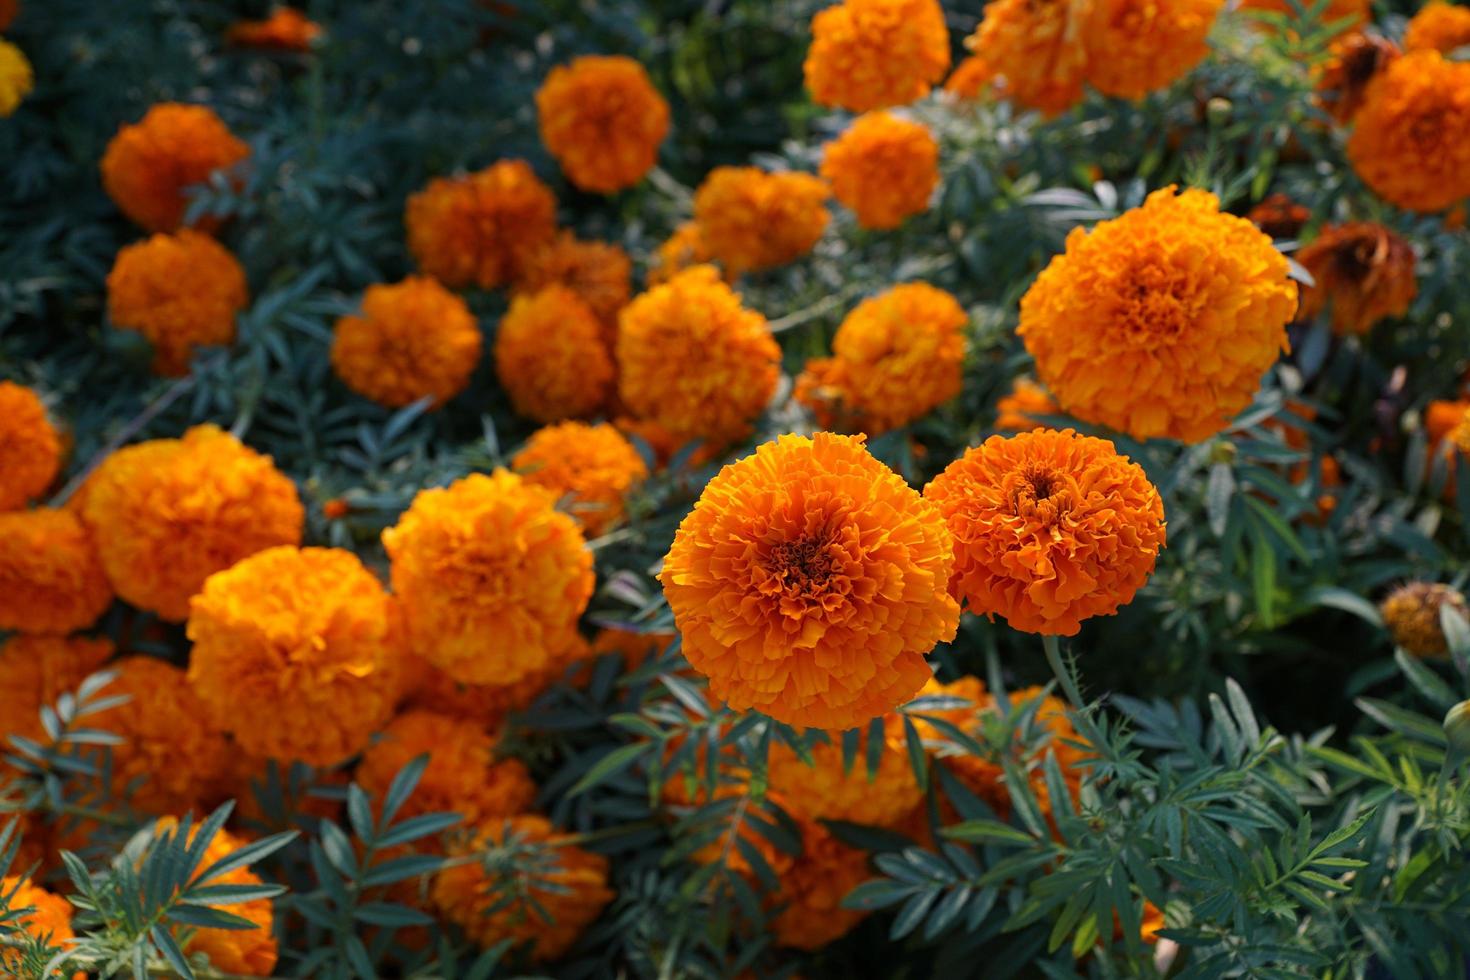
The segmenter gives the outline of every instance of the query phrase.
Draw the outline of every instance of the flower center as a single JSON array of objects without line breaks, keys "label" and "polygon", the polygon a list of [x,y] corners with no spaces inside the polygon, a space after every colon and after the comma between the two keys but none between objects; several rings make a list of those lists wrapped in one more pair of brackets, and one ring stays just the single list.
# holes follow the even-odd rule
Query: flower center
[{"label": "flower center", "polygon": [[1120,306],[1118,319],[1122,327],[1122,337],[1130,346],[1147,348],[1176,339],[1186,331],[1193,319],[1192,286],[1186,273],[1161,262],[1149,262],[1135,267],[1124,279],[1119,290]]},{"label": "flower center", "polygon": [[1064,476],[1042,466],[1032,463],[1006,476],[1003,487],[1017,516],[1047,524],[1054,523],[1073,508],[1074,496]]},{"label": "flower center", "polygon": [[781,542],[772,546],[766,561],[767,570],[782,580],[788,592],[810,594],[824,590],[837,568],[837,562],[828,549],[829,542],[818,538],[805,537],[790,541]]}]

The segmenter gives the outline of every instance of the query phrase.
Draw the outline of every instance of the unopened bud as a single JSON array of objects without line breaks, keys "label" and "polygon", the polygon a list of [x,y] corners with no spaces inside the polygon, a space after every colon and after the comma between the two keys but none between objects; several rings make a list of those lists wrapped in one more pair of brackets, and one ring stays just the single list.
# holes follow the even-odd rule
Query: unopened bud
[{"label": "unopened bud", "polygon": [[1221,97],[1215,97],[1208,100],[1205,111],[1210,125],[1219,126],[1229,122],[1233,114],[1233,103],[1228,99]]},{"label": "unopened bud", "polygon": [[1470,756],[1470,701],[1462,701],[1452,707],[1445,716],[1443,726],[1451,752],[1461,756]]}]

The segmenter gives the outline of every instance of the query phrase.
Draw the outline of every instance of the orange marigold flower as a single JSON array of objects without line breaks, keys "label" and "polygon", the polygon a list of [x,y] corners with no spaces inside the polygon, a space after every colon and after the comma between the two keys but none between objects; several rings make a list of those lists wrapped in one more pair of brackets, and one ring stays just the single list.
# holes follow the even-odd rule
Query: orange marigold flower
[{"label": "orange marigold flower", "polygon": [[1416,257],[1408,242],[1385,226],[1367,221],[1324,228],[1316,239],[1297,253],[1296,260],[1310,272],[1316,285],[1303,288],[1298,319],[1309,320],[1330,309],[1333,330],[1340,335],[1367,333],[1380,319],[1405,315],[1417,294]]},{"label": "orange marigold flower", "polygon": [[587,191],[607,194],[635,186],[655,164],[659,146],[669,131],[669,107],[638,62],[625,56],[582,56],[565,66],[554,66],[535,95],[541,140],[573,185]]},{"label": "orange marigold flower", "polygon": [[100,164],[104,189],[125,215],[150,232],[175,231],[182,223],[186,207],[185,188],[206,181],[214,171],[231,167],[248,157],[249,147],[235,136],[209,107],[174,103],[163,103],[152,106],[139,123],[122,126],[108,145]]},{"label": "orange marigold flower", "polygon": [[473,839],[450,848],[451,857],[472,854],[516,842],[522,847],[541,844],[545,857],[530,880],[519,881],[522,893],[491,876],[480,861],[448,867],[435,877],[431,892],[432,902],[447,919],[461,927],[470,938],[485,948],[508,939],[526,946],[534,963],[560,959],[615,896],[608,886],[608,859],[570,844],[567,836],[556,833],[548,821],[536,815],[523,815],[504,820],[490,820]]},{"label": "orange marigold flower", "polygon": [[1084,421],[1106,425],[1141,439],[1163,436],[1196,443],[1225,428],[1230,418],[1250,404],[1263,374],[1288,345],[1285,326],[1296,310],[1297,287],[1289,278],[1289,264],[1267,237],[1244,218],[1220,213],[1218,198],[1203,190],[1188,190],[1177,196],[1173,187],[1151,193],[1143,205],[1087,231],[1075,228],[1067,238],[1065,253],[1054,258],[1022,299],[1019,332],[1036,361],[1038,376],[1065,411]]},{"label": "orange marigold flower", "polygon": [[[0,718],[4,719],[0,737],[0,754],[13,752],[7,737],[14,735],[43,743],[48,740],[40,719],[42,706],[54,706],[61,694],[75,691],[86,677],[100,670],[113,653],[113,645],[109,640],[42,634],[13,636],[0,645]],[[0,776],[7,765],[0,760]]]},{"label": "orange marigold flower", "polygon": [[513,473],[500,469],[489,475],[474,474],[445,487],[421,491],[395,527],[383,531],[383,541],[391,560],[393,589],[401,602],[413,651],[454,678],[472,684],[512,684],[547,667],[567,646],[595,585],[591,554],[574,519],[553,509],[551,495]]},{"label": "orange marigold flower", "polygon": [[832,362],[816,364],[821,393],[810,396],[812,401],[836,401],[835,418],[847,418],[868,434],[877,434],[907,425],[960,394],[962,383],[962,367],[965,351],[964,327],[970,322],[967,314],[951,294],[924,283],[906,283],[862,302],[845,318],[834,337]]},{"label": "orange marigold flower", "polygon": [[263,20],[240,20],[231,25],[227,32],[227,40],[231,43],[242,47],[293,52],[308,52],[322,33],[322,28],[294,8],[281,6],[273,9],[269,17]]},{"label": "orange marigold flower", "polygon": [[1380,604],[1380,611],[1394,643],[1405,651],[1418,657],[1431,658],[1446,657],[1450,648],[1441,623],[1441,608],[1447,606],[1459,613],[1461,617],[1470,620],[1470,606],[1461,592],[1447,585],[1415,581],[1401,586],[1389,594]]},{"label": "orange marigold flower", "polygon": [[659,576],[692,666],[709,678],[711,692],[738,710],[754,708],[788,724],[844,730],[888,712],[911,697],[931,675],[924,657],[937,642],[954,638],[959,606],[943,589],[953,566],[953,542],[938,511],[864,448],[864,438],[817,433],[813,438],[786,435],[722,470],[707,486],[677,532]]},{"label": "orange marigold flower", "polygon": [[170,621],[183,621],[189,614],[189,603],[208,577],[257,552],[273,546],[300,543],[305,513],[292,481],[276,469],[270,457],[256,452],[213,424],[192,427],[181,439],[151,440],[118,450],[105,459],[88,481],[82,515],[94,537],[102,565],[121,599]]},{"label": "orange marigold flower", "polygon": [[403,407],[429,395],[439,407],[464,389],[480,357],[482,341],[478,323],[465,301],[428,276],[411,276],[394,285],[379,284],[368,287],[362,301],[360,316],[346,316],[337,320],[330,360],[336,373],[350,389],[388,407]]},{"label": "orange marigold flower", "polygon": [[998,400],[995,428],[1002,431],[1027,431],[1050,428],[1034,416],[1061,414],[1061,410],[1045,390],[1029,378],[1016,378],[1012,384],[1011,393]]},{"label": "orange marigold flower", "polygon": [[1310,209],[1295,202],[1285,194],[1275,193],[1264,199],[1249,212],[1247,218],[1272,239],[1292,239],[1297,237],[1312,217]]},{"label": "orange marigold flower", "polygon": [[529,809],[537,791],[524,764],[514,759],[496,760],[496,740],[475,723],[416,709],[397,716],[364,753],[354,779],[370,797],[381,800],[399,772],[418,756],[428,755],[428,763],[416,787],[400,811],[400,819],[435,812],[458,813],[468,825],[478,825],[489,819],[511,816]]},{"label": "orange marigold flower", "polygon": [[900,826],[924,800],[905,747],[905,730],[902,717],[893,711],[884,715],[883,747],[877,772],[869,775],[865,747],[846,769],[840,737],[812,746],[813,765],[806,764],[786,743],[773,742],[768,759],[768,786],[791,815],[803,821],[838,820],[880,827]]},{"label": "orange marigold flower", "polygon": [[571,497],[567,511],[580,522],[589,536],[596,537],[623,519],[625,495],[648,475],[646,464],[632,444],[611,424],[588,425],[580,422],[566,422],[538,430],[511,460],[512,468],[530,483],[545,488],[557,499]]},{"label": "orange marigold flower", "polygon": [[939,145],[926,126],[880,111],[861,115],[843,134],[826,146],[820,174],[832,184],[832,193],[842,204],[854,211],[861,226],[873,229],[894,229],[910,216],[924,212],[939,181]]},{"label": "orange marigold flower", "polygon": [[1065,430],[1036,430],[1010,437],[994,436],[955,461],[923,490],[926,498],[939,508],[955,537],[955,563],[949,590],[975,613],[1004,616],[1012,627],[1027,632],[1069,636],[1078,633],[1082,619],[1112,614],[1129,602],[1151,574],[1166,537],[1162,499],[1140,466],[1117,453],[1111,442]]},{"label": "orange marigold flower", "polygon": [[[29,908],[33,910],[18,918],[8,921],[6,925],[38,939],[46,938],[52,948],[69,948],[69,941],[75,938],[72,923],[73,907],[68,900],[34,884],[26,878],[16,875],[8,875],[0,879],[0,897],[8,898],[7,907],[15,910]],[[22,951],[7,944],[0,944],[0,967],[6,968],[7,975],[24,976],[32,974],[18,972],[10,973],[13,967],[17,972],[22,964]],[[80,978],[85,975],[78,973],[74,977]]]},{"label": "orange marigold flower", "polygon": [[111,603],[113,596],[91,536],[76,515],[68,510],[46,508],[0,513],[0,629],[29,633],[66,633],[90,627]]},{"label": "orange marigold flower", "polygon": [[711,170],[694,195],[694,212],[705,247],[732,276],[783,265],[808,253],[819,240],[831,217],[824,204],[830,193],[827,183],[812,175],[794,172],[768,173],[756,167],[721,166]]},{"label": "orange marigold flower", "polygon": [[996,73],[992,66],[981,57],[971,54],[959,63],[944,84],[944,92],[961,99],[974,100],[993,92],[996,77]]},{"label": "orange marigold flower", "polygon": [[259,552],[210,577],[191,604],[187,635],[194,643],[188,677],[203,702],[251,756],[320,765],[336,763],[360,750],[391,714],[405,679],[396,609],[380,583],[352,553],[343,550],[281,546]]},{"label": "orange marigold flower", "polygon": [[42,495],[55,479],[61,463],[61,438],[48,416],[45,406],[32,389],[8,381],[0,381],[0,511],[14,510],[25,506],[32,500]]},{"label": "orange marigold flower", "polygon": [[699,224],[694,221],[686,221],[677,227],[673,234],[656,249],[653,263],[647,271],[647,282],[650,287],[665,283],[681,272],[693,266],[712,262],[714,257],[707,244]]},{"label": "orange marigold flower", "polygon": [[802,837],[802,855],[778,870],[779,890],[770,897],[770,906],[782,908],[771,923],[777,945],[809,951],[817,949],[843,936],[859,923],[867,913],[843,907],[841,902],[848,894],[871,876],[867,853],[842,843],[815,821],[799,821]]},{"label": "orange marigold flower", "polygon": [[595,414],[606,402],[614,380],[614,368],[602,325],[591,308],[568,287],[554,283],[535,293],[515,296],[497,331],[494,349],[497,374],[517,413],[543,423]]},{"label": "orange marigold flower", "polygon": [[943,11],[937,0],[847,0],[818,12],[811,21],[813,39],[804,63],[805,83],[815,102],[856,112],[907,104],[925,96],[950,67],[950,44]]},{"label": "orange marigold flower", "polygon": [[1073,19],[1073,4],[1067,0],[994,0],[986,5],[980,27],[965,43],[990,69],[1002,95],[1021,105],[1054,117],[1079,103],[1083,96],[1083,79],[1086,68],[1086,54],[1082,44],[1080,23]]},{"label": "orange marigold flower", "polygon": [[[270,898],[261,898],[223,906],[222,910],[250,921],[256,927],[251,929],[196,928],[182,948],[186,955],[203,955],[218,972],[246,976],[270,977],[274,972],[278,955],[277,944],[273,931],[273,910]],[[249,842],[221,828],[211,839],[200,860],[201,871],[243,847]],[[261,878],[247,867],[241,867],[211,878],[209,885],[259,886],[263,883]],[[164,816],[154,827],[154,834],[177,833],[179,829],[178,819]],[[186,843],[191,842],[198,831],[197,823],[191,830]]]},{"label": "orange marigold flower", "polygon": [[[1328,0],[1325,8],[1313,22],[1325,25],[1331,25],[1343,30],[1360,27],[1368,21],[1371,11],[1371,0]],[[1240,0],[1239,10],[1252,10],[1295,17],[1294,0]],[[1309,10],[1315,7],[1316,3],[1299,4]]]},{"label": "orange marigold flower", "polygon": [[1138,100],[1155,91],[1165,89],[1194,69],[1208,54],[1207,38],[1225,0],[1172,0],[1166,4],[1150,0],[1091,0],[1080,31],[1086,55],[1086,80],[1101,93],[1118,98]]},{"label": "orange marigold flower", "polygon": [[231,253],[207,235],[184,228],[175,234],[159,234],[120,250],[107,280],[109,318],[115,327],[139,332],[154,346],[154,371],[166,375],[186,375],[195,347],[233,344],[236,333],[236,315],[248,304],[248,290],[243,269]]},{"label": "orange marigold flower", "polygon": [[530,253],[553,239],[556,229],[556,202],[552,193],[523,160],[502,160],[483,170],[456,178],[437,178],[408,199],[405,215],[409,248],[422,271],[452,288],[474,285],[490,288],[506,284],[518,277]]},{"label": "orange marigold flower", "polygon": [[631,293],[631,260],[622,248],[612,243],[579,240],[571,232],[565,232],[546,245],[531,252],[515,288],[517,292],[534,293],[553,284],[565,286],[582,299],[607,329],[607,340],[610,347],[618,313],[629,300]]},{"label": "orange marigold flower", "polygon": [[0,37],[0,118],[11,116],[34,87],[34,76],[32,67],[22,51],[13,44]]},{"label": "orange marigold flower", "polygon": [[1470,46],[1470,9],[1440,0],[1432,0],[1420,9],[1409,21],[1404,34],[1404,46],[1406,50],[1435,50],[1447,55],[1461,47]]},{"label": "orange marigold flower", "polygon": [[1348,160],[1365,183],[1382,198],[1402,208],[1422,212],[1442,211],[1470,195],[1470,142],[1461,137],[1470,130],[1470,63],[1450,61],[1436,51],[1420,51],[1398,58],[1370,84],[1347,145]]},{"label": "orange marigold flower", "polygon": [[773,395],[779,376],[780,350],[761,314],[743,307],[739,297],[711,266],[696,266],[636,297],[621,313],[616,353],[620,399],[635,416],[661,424],[680,444],[698,438],[714,445],[742,438]]},{"label": "orange marigold flower", "polygon": [[1400,55],[1399,47],[1387,39],[1355,30],[1334,41],[1330,49],[1330,57],[1321,69],[1316,86],[1316,101],[1339,124],[1348,124],[1362,106],[1370,83]]}]

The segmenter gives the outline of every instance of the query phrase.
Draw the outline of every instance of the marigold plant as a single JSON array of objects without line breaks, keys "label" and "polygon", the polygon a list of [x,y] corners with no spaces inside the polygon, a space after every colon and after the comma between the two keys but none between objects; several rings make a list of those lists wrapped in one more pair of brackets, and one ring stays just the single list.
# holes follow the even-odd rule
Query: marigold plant
[{"label": "marigold plant", "polygon": [[610,347],[618,312],[630,299],[632,262],[626,252],[618,245],[605,242],[581,240],[571,233],[564,232],[547,244],[531,252],[514,287],[517,292],[533,294],[553,284],[563,285],[581,298],[606,327]]},{"label": "marigold plant", "polygon": [[898,228],[906,218],[925,211],[939,179],[938,165],[939,147],[931,132],[921,124],[882,112],[872,112],[861,116],[839,137],[825,147],[820,173],[832,186],[833,195],[856,214],[860,226],[875,229]]},{"label": "marigold plant", "polygon": [[[1319,13],[1320,24],[1336,26],[1340,29],[1348,29],[1360,26],[1370,17],[1371,0],[1328,0]],[[1254,11],[1295,17],[1297,0],[1241,0],[1237,8],[1243,11]],[[1316,11],[1320,1],[1309,4],[1300,4],[1301,8]]]},{"label": "marigold plant", "polygon": [[567,498],[566,510],[582,525],[587,535],[596,537],[623,519],[626,493],[647,476],[647,465],[632,444],[612,425],[605,423],[593,425],[577,422],[567,422],[539,429],[512,458],[511,465],[529,483],[545,488],[558,500]]},{"label": "marigold plant", "polygon": [[34,87],[34,78],[33,69],[21,49],[4,39],[0,39],[0,117],[7,117],[13,114],[20,104]]},{"label": "marigold plant", "polygon": [[724,166],[712,170],[694,194],[694,212],[704,246],[731,275],[777,267],[807,254],[820,238],[831,217],[824,203],[831,192],[825,182],[813,175],[793,172],[768,173],[758,168]]},{"label": "marigold plant", "polygon": [[768,786],[792,816],[806,821],[837,820],[890,828],[900,826],[923,803],[923,791],[918,784],[911,762],[904,751],[905,733],[902,717],[892,711],[884,716],[882,730],[883,749],[876,771],[870,772],[861,755],[846,765],[840,738],[812,746],[812,764],[805,763],[791,747],[778,743],[771,747],[768,763]]},{"label": "marigold plant", "polygon": [[1191,71],[1208,55],[1207,38],[1225,0],[1175,0],[1169,3],[1158,3],[1153,0],[1090,0],[1080,31],[1087,59],[1086,80],[1104,95],[1136,100],[1168,87]]},{"label": "marigold plant", "polygon": [[262,20],[240,20],[231,25],[227,32],[227,41],[242,47],[291,52],[308,52],[323,33],[320,26],[292,7],[278,6],[271,10],[270,15]]},{"label": "marigold plant", "polygon": [[811,25],[813,39],[804,63],[805,82],[814,102],[858,112],[911,103],[927,94],[944,76],[950,65],[950,44],[943,11],[937,0],[845,0],[814,15]]},{"label": "marigold plant", "polygon": [[996,78],[996,72],[985,59],[971,54],[959,63],[944,84],[944,92],[955,98],[965,100],[977,100],[992,92]]},{"label": "marigold plant", "polygon": [[1363,104],[1371,82],[1401,54],[1398,46],[1391,41],[1373,34],[1354,31],[1335,40],[1330,49],[1328,59],[1320,69],[1316,87],[1317,101],[1337,123],[1345,125],[1351,122]]},{"label": "marigold plant", "polygon": [[183,222],[186,206],[185,189],[207,180],[215,171],[229,169],[248,157],[249,150],[207,106],[162,103],[152,106],[139,122],[122,126],[107,147],[100,164],[104,188],[122,213],[144,229],[155,233],[177,230]]},{"label": "marigold plant", "polygon": [[65,633],[90,627],[112,603],[113,594],[90,533],[73,512],[59,509],[37,509],[0,513],[0,629],[29,633]]},{"label": "marigold plant", "polygon": [[1247,218],[1272,239],[1295,239],[1311,219],[1311,211],[1283,193],[1273,193],[1249,210]]},{"label": "marigold plant", "polygon": [[[12,910],[31,909],[27,913],[5,923],[7,927],[15,928],[37,939],[48,938],[52,947],[65,948],[75,935],[72,926],[73,906],[67,899],[35,884],[27,878],[17,875],[0,876],[0,896],[9,897],[8,906]],[[0,945],[0,967],[19,969],[22,952],[8,942]]]},{"label": "marigold plant", "polygon": [[1003,432],[1028,431],[1048,427],[1037,416],[1061,414],[1061,410],[1052,399],[1046,390],[1029,378],[1018,378],[1013,381],[1010,393],[997,400],[997,414],[995,428]]},{"label": "marigold plant", "polygon": [[507,284],[519,276],[531,253],[552,240],[556,230],[556,201],[552,193],[523,160],[502,160],[480,171],[455,178],[437,178],[408,199],[405,214],[408,246],[421,271],[452,288],[476,285],[487,289]]},{"label": "marigold plant", "polygon": [[699,224],[691,220],[680,224],[675,230],[656,250],[646,278],[649,287],[659,285],[668,281],[678,274],[693,266],[714,262],[714,255],[705,240],[704,234]]},{"label": "marigold plant", "polygon": [[1295,258],[1313,277],[1315,284],[1302,290],[1299,317],[1309,320],[1328,310],[1334,331],[1339,334],[1366,334],[1381,319],[1405,315],[1417,294],[1416,257],[1408,242],[1392,230],[1376,223],[1358,222],[1324,228],[1317,238],[1298,252]]},{"label": "marigold plant", "polygon": [[985,5],[982,23],[965,44],[984,64],[1005,97],[1021,105],[1054,117],[1078,103],[1082,97],[1087,55],[1081,41],[1080,24],[1073,21],[1072,4],[1066,0],[993,0]]},{"label": "marigold plant", "polygon": [[50,420],[45,405],[32,389],[7,381],[0,381],[0,511],[14,510],[41,496],[54,481],[60,467],[62,446],[59,433]]},{"label": "marigold plant", "polygon": [[1403,40],[1406,51],[1434,50],[1447,54],[1470,44],[1470,9],[1440,0],[1432,0],[1420,8],[1409,21],[1405,29]]},{"label": "marigold plant", "polygon": [[587,303],[565,285],[551,284],[532,294],[515,295],[496,332],[494,353],[497,376],[518,413],[542,423],[595,415],[607,401],[615,375],[611,353],[607,347],[604,326]]},{"label": "marigold plant", "polygon": [[584,56],[552,69],[535,95],[541,138],[571,183],[584,190],[606,194],[632,187],[655,165],[659,146],[669,131],[669,108],[640,63],[625,56]]},{"label": "marigold plant", "polygon": [[[0,745],[0,755],[14,750],[7,737],[18,736],[41,744],[48,740],[41,721],[41,708],[54,705],[62,695],[75,690],[87,676],[101,669],[114,651],[112,642],[102,638],[69,637],[53,634],[17,634],[0,643],[0,717],[5,718],[4,731],[7,741]],[[0,759],[0,774],[9,765]]]},{"label": "marigold plant", "polygon": [[775,941],[780,946],[803,950],[819,949],[846,934],[862,920],[864,913],[844,906],[843,898],[871,875],[866,852],[841,842],[820,824],[812,821],[800,821],[802,854],[781,869],[778,876],[779,888],[771,897],[770,904],[779,909],[771,923]]}]

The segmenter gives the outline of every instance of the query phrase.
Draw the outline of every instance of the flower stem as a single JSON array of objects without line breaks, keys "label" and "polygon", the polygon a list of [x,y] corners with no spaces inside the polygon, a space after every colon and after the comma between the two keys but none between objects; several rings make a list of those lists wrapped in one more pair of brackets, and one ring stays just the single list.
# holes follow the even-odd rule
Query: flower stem
[{"label": "flower stem", "polygon": [[1085,706],[1072,672],[1067,667],[1062,658],[1059,638],[1054,635],[1043,634],[1042,641],[1046,657],[1064,693],[1074,708],[1080,711]]}]

